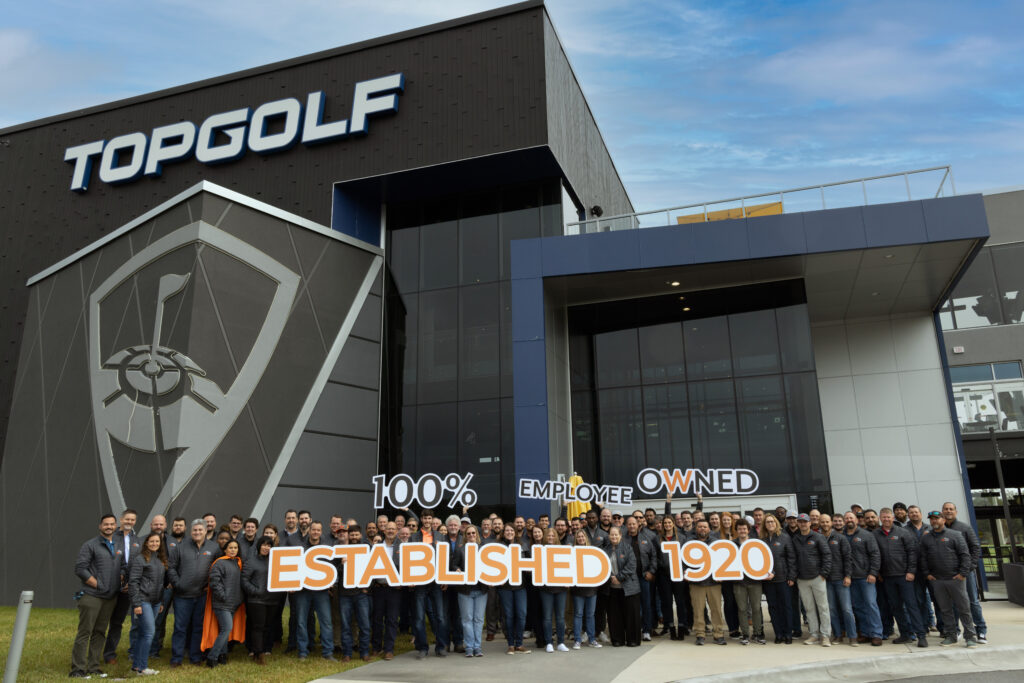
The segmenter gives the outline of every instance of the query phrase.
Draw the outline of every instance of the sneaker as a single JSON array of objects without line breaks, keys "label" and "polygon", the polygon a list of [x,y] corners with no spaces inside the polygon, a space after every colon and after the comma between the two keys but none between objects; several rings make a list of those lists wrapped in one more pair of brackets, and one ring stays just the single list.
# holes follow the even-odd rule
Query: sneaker
[{"label": "sneaker", "polygon": [[985,633],[978,633],[976,641],[981,644],[987,644],[987,634]]},{"label": "sneaker", "polygon": [[559,644],[556,649],[560,652],[568,652],[569,648],[563,643],[559,643]]},{"label": "sneaker", "polygon": [[759,634],[754,637],[754,639],[757,644],[764,645],[766,644],[766,640],[763,634]]},{"label": "sneaker", "polygon": [[971,639],[967,639],[965,643],[965,647],[969,648],[973,647],[977,647],[979,645],[979,641],[978,641]]},{"label": "sneaker", "polygon": [[819,644],[819,639],[815,637],[810,637],[804,641],[805,646],[806,645],[815,645]]},{"label": "sneaker", "polygon": [[572,647],[573,650],[577,650],[581,649],[581,642],[579,641],[575,641],[573,646]]},{"label": "sneaker", "polygon": [[729,638],[735,640],[740,640],[741,638],[741,633],[738,631],[733,631],[729,633]]},{"label": "sneaker", "polygon": [[554,652],[554,648],[553,644],[549,643],[546,646],[545,651],[548,653],[552,653]]},{"label": "sneaker", "polygon": [[949,646],[957,644],[957,639],[949,636],[947,636],[941,641],[940,646]]},{"label": "sneaker", "polygon": [[717,645],[726,645],[727,643],[726,639],[723,637],[719,638],[714,639],[714,643]]},{"label": "sneaker", "polygon": [[140,671],[136,672],[140,675],[150,676],[159,674],[159,671],[148,667]]},{"label": "sneaker", "polygon": [[857,640],[850,638],[852,639],[848,639],[848,645],[852,647],[859,647]]},{"label": "sneaker", "polygon": [[824,647],[831,647],[832,644],[829,638],[824,638],[823,636],[821,644]]},{"label": "sneaker", "polygon": [[481,650],[478,649],[473,652],[473,656],[476,657],[483,657],[483,654]]},{"label": "sneaker", "polygon": [[920,648],[927,648],[928,644],[927,640],[925,636],[920,636],[918,639],[917,646]]},{"label": "sneaker", "polygon": [[338,662],[338,660],[332,655],[334,654],[329,654],[322,657],[323,660],[329,662]]},{"label": "sneaker", "polygon": [[425,659],[428,655],[428,651],[417,650],[416,655],[415,654],[416,659],[421,660]]},{"label": "sneaker", "polygon": [[892,641],[894,645],[895,644],[905,644],[911,642],[912,639],[910,637],[901,635],[901,636]]},{"label": "sneaker", "polygon": [[741,637],[739,641],[741,645],[749,645],[749,639],[746,637]]},{"label": "sneaker", "polygon": [[473,653],[471,650],[467,649],[464,654],[464,656],[468,658],[472,658],[473,657]]},{"label": "sneaker", "polygon": [[438,649],[434,654],[438,657],[446,657],[448,656],[448,652],[444,649]]},{"label": "sneaker", "polygon": [[643,632],[642,635],[642,640],[646,642],[652,640],[652,635],[648,632]]},{"label": "sneaker", "polygon": [[80,671],[71,671],[68,677],[73,678],[77,678],[88,679],[92,678],[84,672]]},{"label": "sneaker", "polygon": [[610,644],[610,638],[607,632],[602,631],[602,632],[598,637],[598,642],[606,644]]},{"label": "sneaker", "polygon": [[602,647],[601,643],[594,641],[589,641],[587,644],[588,647],[595,648],[600,648]]},{"label": "sneaker", "polygon": [[509,655],[514,655],[516,651],[515,647],[511,646],[507,648],[506,654]]},{"label": "sneaker", "polygon": [[702,636],[697,636],[695,644],[698,646],[703,646],[705,643],[705,638]]},{"label": "sneaker", "polygon": [[526,648],[523,646],[517,646],[515,649],[516,653],[521,654],[527,654],[531,653],[531,650]]}]

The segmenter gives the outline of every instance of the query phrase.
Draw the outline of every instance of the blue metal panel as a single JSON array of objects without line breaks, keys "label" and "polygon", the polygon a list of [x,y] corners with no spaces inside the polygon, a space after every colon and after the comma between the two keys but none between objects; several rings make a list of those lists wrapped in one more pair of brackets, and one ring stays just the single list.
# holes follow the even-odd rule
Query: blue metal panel
[{"label": "blue metal panel", "polygon": [[543,339],[545,335],[544,324],[543,280],[539,278],[512,280],[511,284],[513,341]]},{"label": "blue metal panel", "polygon": [[748,218],[747,223],[750,258],[770,257],[805,253],[807,249],[804,231],[803,214],[796,213]]},{"label": "blue metal panel", "polygon": [[863,207],[864,222],[868,248],[885,246],[924,243],[928,241],[921,202],[914,201],[877,205],[871,205]]},{"label": "blue metal panel", "polygon": [[595,272],[636,269],[641,267],[639,240],[640,231],[635,229],[603,233],[598,233],[580,236],[575,238],[585,243],[588,251],[590,271]]},{"label": "blue metal panel", "polygon": [[380,236],[381,214],[380,202],[374,198],[370,198],[354,193],[345,192],[340,186],[336,185],[333,190],[333,198],[331,224],[332,229],[364,241],[375,246],[380,246],[381,242]]},{"label": "blue metal panel", "polygon": [[533,341],[513,341],[513,406],[517,412],[520,406],[546,406],[546,371],[545,344],[544,339]]},{"label": "blue metal panel", "polygon": [[693,264],[695,256],[693,238],[693,227],[691,224],[644,229],[639,231],[639,245],[641,267],[648,268]]},{"label": "blue metal panel", "polygon": [[543,277],[542,241],[539,237],[532,239],[518,239],[510,242],[511,258],[511,280]]},{"label": "blue metal panel", "polygon": [[521,479],[528,478],[543,481],[550,479],[550,471],[546,470],[534,472],[520,471],[517,467],[516,476],[517,487],[516,494],[516,514],[528,518],[532,517],[536,520],[543,514],[550,514],[552,502],[541,500],[520,498],[518,495],[518,483]]},{"label": "blue metal panel", "polygon": [[808,253],[814,253],[860,249],[867,246],[862,206],[809,212],[803,214],[806,245]]},{"label": "blue metal panel", "polygon": [[944,241],[987,236],[988,231],[983,199],[980,194],[924,200],[922,206],[928,241]]},{"label": "blue metal panel", "polygon": [[580,241],[579,236],[558,236],[560,237],[541,238],[542,250],[543,272],[546,277],[559,275],[589,272],[589,252],[585,243]]},{"label": "blue metal panel", "polygon": [[695,262],[700,263],[720,262],[749,259],[750,255],[746,219],[739,219],[697,224],[692,224]]}]

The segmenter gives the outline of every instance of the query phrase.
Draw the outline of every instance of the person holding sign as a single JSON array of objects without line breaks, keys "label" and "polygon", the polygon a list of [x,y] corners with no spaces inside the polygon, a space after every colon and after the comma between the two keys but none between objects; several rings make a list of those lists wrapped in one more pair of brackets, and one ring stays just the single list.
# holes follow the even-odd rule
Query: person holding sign
[{"label": "person holding sign", "polygon": [[[720,583],[714,580],[709,566],[705,578],[693,583],[690,589],[692,610],[694,617],[694,630],[697,635],[695,645],[702,646],[705,642],[706,625],[705,618],[705,606],[709,607],[712,624],[712,634],[715,645],[727,645],[724,635],[725,623],[722,605],[722,592]],[[718,538],[712,537],[709,522],[702,519],[696,523],[696,538],[691,540],[707,545]],[[710,556],[711,552],[709,547],[706,552]]]},{"label": "person holding sign", "polygon": [[[552,611],[556,617],[554,623],[557,640],[557,650],[561,652],[568,652],[568,647],[564,644],[565,628],[565,618],[567,591],[566,586],[541,586],[539,591],[541,606],[541,617],[542,629],[546,642],[546,652],[551,653],[555,651],[555,644],[551,642],[552,628]],[[544,531],[544,545],[562,545],[559,540],[558,532],[554,527],[550,527]]]},{"label": "person holding sign", "polygon": [[772,554],[774,569],[761,586],[768,602],[769,613],[775,635],[775,643],[792,644],[793,629],[792,622],[793,617],[791,607],[791,586],[796,577],[795,554],[791,540],[788,535],[783,533],[780,521],[775,515],[768,515],[764,517],[761,538],[768,546]]},{"label": "person holding sign", "polygon": [[[744,645],[749,644],[751,637],[759,644],[765,644],[762,609],[761,611],[762,582],[751,578],[745,574],[743,578],[733,583],[733,590],[739,616],[740,643]],[[732,541],[740,548],[750,540],[750,526],[747,520],[739,517],[734,524],[735,537]],[[745,615],[749,612],[753,625],[752,633]]]},{"label": "person holding sign", "polygon": [[[573,599],[573,613],[575,642],[573,647],[576,651],[581,648],[583,634],[586,633],[588,646],[595,648],[602,647],[596,638],[594,614],[597,597],[597,586],[573,586],[571,590]],[[576,546],[590,546],[589,537],[584,529],[580,528],[575,533],[574,542]]]},{"label": "person holding sign", "polygon": [[[513,586],[509,582],[497,587],[498,596],[502,606],[505,620],[505,632],[508,648],[506,654],[528,653],[531,651],[524,647],[523,641],[527,608],[527,593],[524,585]],[[516,528],[510,524],[503,528],[502,535],[498,542],[508,546],[516,546],[520,555],[523,549],[518,540]]]},{"label": "person holding sign", "polygon": [[608,629],[613,647],[629,646],[635,647],[641,644],[641,622],[640,586],[637,574],[637,559],[632,549],[628,543],[623,542],[621,527],[613,526],[609,531],[609,545],[606,549],[611,565],[611,571],[609,580],[610,588],[608,603]]},{"label": "person holding sign", "polygon": [[[671,553],[659,552],[656,578],[664,624],[663,629],[659,636],[669,632],[671,640],[683,640],[692,622],[692,615],[690,609],[689,584],[683,581],[673,582],[671,578]],[[659,543],[676,541],[683,545],[689,538],[682,538],[671,515],[662,518]],[[673,620],[673,598],[675,602],[678,625]]]},{"label": "person holding sign", "polygon": [[[463,632],[466,657],[482,657],[481,641],[487,602],[487,588],[482,582],[457,586],[458,600]],[[462,530],[462,537],[455,550],[452,562],[455,568],[463,572],[467,570],[466,544],[480,544],[480,532],[475,525],[469,524]]]},{"label": "person holding sign", "polygon": [[806,613],[810,636],[804,643],[808,645],[820,644],[825,647],[831,646],[831,622],[827,594],[826,582],[831,570],[832,553],[824,537],[820,534],[811,530],[811,518],[805,512],[797,516],[798,533],[792,537],[792,541],[795,553],[799,595]]}]

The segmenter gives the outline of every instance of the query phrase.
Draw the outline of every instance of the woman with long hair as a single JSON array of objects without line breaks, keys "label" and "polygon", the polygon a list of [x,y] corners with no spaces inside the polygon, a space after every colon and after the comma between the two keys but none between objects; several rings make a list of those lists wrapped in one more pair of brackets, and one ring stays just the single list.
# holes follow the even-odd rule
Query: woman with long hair
[{"label": "woman with long hair", "polygon": [[[740,620],[746,622],[747,616],[739,613],[734,591],[734,581],[722,581],[723,611],[730,638],[735,639],[740,639]],[[719,514],[720,524],[718,533],[720,540],[734,540],[734,519],[731,513],[727,511]]]},{"label": "woman with long hair", "polygon": [[[481,639],[485,618],[487,595],[486,585],[479,583],[458,586],[458,598],[459,610],[462,622],[465,651],[465,657],[482,657]],[[466,571],[466,544],[481,544],[479,528],[469,523],[463,530],[461,539],[455,549],[454,562],[455,567],[461,571]]]},{"label": "woman with long hair", "polygon": [[[687,541],[679,535],[674,519],[670,516],[665,516],[661,522],[659,533],[658,567],[656,573],[656,586],[658,590],[663,618],[663,629],[659,636],[669,632],[671,640],[683,640],[688,630],[687,624],[692,624],[692,616],[687,621],[687,615],[691,608],[688,585],[685,581],[673,581],[671,577],[670,554],[660,551],[660,544],[666,542],[678,542],[681,546]],[[673,599],[675,603],[675,619],[673,619]]]},{"label": "woman with long hair", "polygon": [[128,589],[132,610],[132,625],[130,641],[132,657],[132,670],[139,675],[155,675],[159,672],[148,667],[149,653],[154,636],[156,615],[163,611],[162,598],[166,581],[167,555],[162,535],[158,533],[149,533],[142,544],[141,550],[132,557],[129,568]]},{"label": "woman with long hair", "polygon": [[790,582],[796,579],[796,565],[795,554],[790,537],[783,532],[780,522],[775,516],[770,514],[765,516],[760,538],[768,545],[773,557],[773,572],[762,582],[762,589],[767,600],[770,618],[775,635],[775,643],[791,644],[793,640],[793,617],[791,609],[792,601]]},{"label": "woman with long hair", "polygon": [[[274,593],[274,601],[268,614],[268,636],[265,641],[264,647],[266,654],[270,653],[275,643],[281,643],[284,637],[284,631],[282,623],[283,611],[287,601],[288,592]],[[280,542],[278,527],[272,523],[268,523],[263,528],[262,536],[271,539],[272,543],[271,547],[277,547]]]},{"label": "woman with long hair", "polygon": [[[540,590],[533,580],[525,581],[527,593],[527,606],[526,629],[532,631],[535,637],[536,647],[543,648],[550,639],[550,633],[545,639],[541,622],[541,611]],[[524,532],[523,548],[525,552],[533,553],[533,548],[543,546],[544,531],[541,527],[534,525]]]},{"label": "woman with long hair", "polygon": [[265,536],[258,539],[242,571],[242,585],[247,598],[247,617],[250,621],[250,636],[253,642],[249,644],[256,664],[266,665],[265,655],[270,652],[269,626],[268,615],[274,611],[278,602],[277,595],[268,591],[269,561],[269,552],[273,545],[273,540],[269,537]]},{"label": "woman with long hair", "polygon": [[[523,638],[527,609],[527,592],[525,585],[513,586],[509,582],[497,587],[498,596],[502,606],[505,622],[505,632],[508,648],[506,654],[529,653],[530,651],[523,646]],[[522,553],[522,548],[519,544],[516,531],[512,524],[504,526],[501,538],[497,541],[507,546],[516,546],[512,551]]]},{"label": "woman with long hair", "polygon": [[[565,632],[565,613],[567,590],[566,586],[540,586],[539,591],[541,606],[541,628],[546,641],[545,651],[551,653],[557,650],[561,652],[568,652],[568,647],[564,644]],[[544,545],[560,545],[558,534],[554,527],[549,527],[544,533]],[[552,613],[554,613],[554,627],[557,640],[557,646],[551,641],[552,633]]]},{"label": "woman with long hair", "polygon": [[229,639],[239,642],[245,641],[245,608],[243,602],[242,575],[242,560],[238,557],[239,547],[237,540],[231,538],[224,546],[224,555],[216,559],[211,566],[210,571],[201,649],[207,651],[206,665],[212,669],[218,664],[227,663],[226,650]]},{"label": "woman with long hair", "polygon": [[639,646],[641,642],[641,619],[640,586],[637,574],[637,559],[630,544],[623,541],[621,527],[612,526],[609,531],[609,545],[606,549],[611,566],[609,599],[608,600],[608,628],[613,647],[630,646]]},{"label": "woman with long hair", "polygon": [[[575,641],[572,649],[577,650],[581,648],[583,633],[587,635],[587,646],[594,648],[602,648],[601,644],[597,640],[597,635],[595,631],[595,612],[597,596],[597,588],[593,586],[573,586],[571,590],[573,601],[573,616]],[[573,539],[576,546],[583,546],[590,545],[589,535],[581,528],[576,531]]]}]

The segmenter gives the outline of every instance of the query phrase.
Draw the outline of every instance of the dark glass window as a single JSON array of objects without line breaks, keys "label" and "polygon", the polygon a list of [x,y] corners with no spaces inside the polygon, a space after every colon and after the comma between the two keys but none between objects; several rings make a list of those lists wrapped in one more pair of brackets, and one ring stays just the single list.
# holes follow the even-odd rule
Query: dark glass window
[{"label": "dark glass window", "polygon": [[798,491],[826,491],[830,489],[827,461],[825,457],[825,446],[820,414],[820,406],[815,373],[797,373],[785,375],[785,384],[788,422],[791,427],[791,444]]},{"label": "dark glass window", "polygon": [[689,383],[689,400],[694,462],[695,466],[701,468],[734,468],[742,466],[740,456],[736,412],[736,405],[732,380],[696,382]]},{"label": "dark glass window", "polygon": [[458,437],[458,403],[444,403],[443,404],[423,405],[418,408],[416,424],[416,457],[417,467],[416,474],[431,473],[445,474],[449,472],[457,471]]},{"label": "dark glass window", "polygon": [[459,355],[459,400],[468,400],[484,398],[497,398],[499,391],[499,323],[501,309],[498,283],[459,288],[460,323]]},{"label": "dark glass window", "polygon": [[736,376],[755,375],[780,372],[780,367],[778,338],[774,310],[769,309],[730,315],[728,320],[734,373]]},{"label": "dark glass window", "polygon": [[638,345],[636,328],[594,335],[598,387],[608,387],[640,384],[640,375]]},{"label": "dark glass window", "polygon": [[503,280],[511,277],[511,241],[518,239],[536,238],[541,236],[541,212],[538,189],[531,185],[512,188],[505,191],[502,198],[502,211],[499,217],[499,244],[501,253],[500,268],[500,276]]},{"label": "dark glass window", "polygon": [[570,360],[570,388],[575,389],[586,389],[593,388],[593,355],[592,351],[593,337],[585,334],[576,334],[570,333],[569,338]]},{"label": "dark glass window", "polygon": [[388,258],[389,268],[397,287],[400,292],[413,292],[419,290],[419,244],[420,232],[418,228],[407,228],[400,230],[395,230],[388,233],[390,240]]},{"label": "dark glass window", "polygon": [[997,292],[991,257],[989,250],[983,249],[978,255],[973,263],[967,270],[954,290],[952,300],[952,310],[956,327],[960,329],[999,324],[1003,322],[1000,307],[999,296]]},{"label": "dark glass window", "polygon": [[457,288],[427,292],[419,294],[418,381],[418,402],[425,403],[456,400],[458,393],[458,294]]},{"label": "dark glass window", "polygon": [[783,489],[793,481],[792,460],[790,453],[785,400],[781,375],[740,379],[736,381],[739,403],[741,443],[744,455],[744,466],[753,470],[758,474],[761,486],[776,490]]},{"label": "dark glass window", "polygon": [[688,400],[686,383],[649,386],[643,388],[644,414],[644,426],[646,450],[646,467],[688,468],[693,466],[693,456],[691,450],[691,444]]},{"label": "dark glass window", "polygon": [[687,378],[693,380],[727,377],[732,374],[732,365],[730,357],[729,330],[726,315],[717,317],[689,320],[683,324],[686,356]]},{"label": "dark glass window", "polygon": [[[401,296],[405,314],[404,329],[399,329],[400,338],[399,345],[402,350],[402,367],[403,395],[402,404],[411,406],[417,402],[418,328],[418,294],[413,293]],[[391,306],[398,306],[394,302]]]},{"label": "dark glass window", "polygon": [[458,443],[459,459],[457,472],[470,472],[474,475],[471,487],[477,492],[479,498],[486,500],[499,500],[501,493],[501,419],[499,400],[495,399],[482,401],[463,401],[459,403],[459,439]]},{"label": "dark glass window", "polygon": [[811,336],[809,316],[806,303],[778,308],[775,312],[778,328],[779,338],[782,360],[782,368],[784,372],[798,372],[814,370],[813,344]]},{"label": "dark glass window", "polygon": [[599,482],[597,466],[597,451],[594,442],[596,432],[593,392],[589,391],[574,391],[571,395],[573,464],[577,472],[586,481]]},{"label": "dark glass window", "polygon": [[1021,323],[1024,310],[1024,259],[1024,244],[1011,244],[992,247],[991,252],[1004,315],[1004,322],[1009,323]]},{"label": "dark glass window", "polygon": [[644,465],[644,443],[641,392],[639,388],[623,388],[598,390],[598,418],[600,425],[600,441],[602,465],[602,482],[606,484],[632,485],[637,473]]},{"label": "dark glass window", "polygon": [[514,413],[513,400],[509,398],[500,398],[501,422],[501,460],[500,467],[503,484],[501,488],[500,501],[504,504],[514,504],[516,495],[515,484],[514,422]]},{"label": "dark glass window", "polygon": [[513,395],[513,356],[512,333],[511,290],[510,283],[506,281],[499,282],[500,293],[499,354],[500,377],[499,388],[500,396],[509,397]]},{"label": "dark glass window", "polygon": [[1005,363],[997,363],[993,364],[994,375],[996,380],[1017,379],[1022,377],[1020,362],[1007,362]]},{"label": "dark glass window", "polygon": [[685,379],[682,326],[677,322],[639,328],[639,349],[643,384],[681,381]]},{"label": "dark glass window", "polygon": [[953,366],[949,367],[951,380],[954,383],[989,381],[993,378],[991,365],[986,364],[981,365]]},{"label": "dark glass window", "polygon": [[[498,220],[496,198],[488,212],[461,218],[459,222],[459,235],[460,251],[459,256],[460,284],[467,285],[498,280]],[[474,208],[484,210],[483,205]]]},{"label": "dark glass window", "polygon": [[420,289],[425,290],[457,286],[459,269],[458,265],[458,223],[453,220],[421,226],[420,231]]}]

